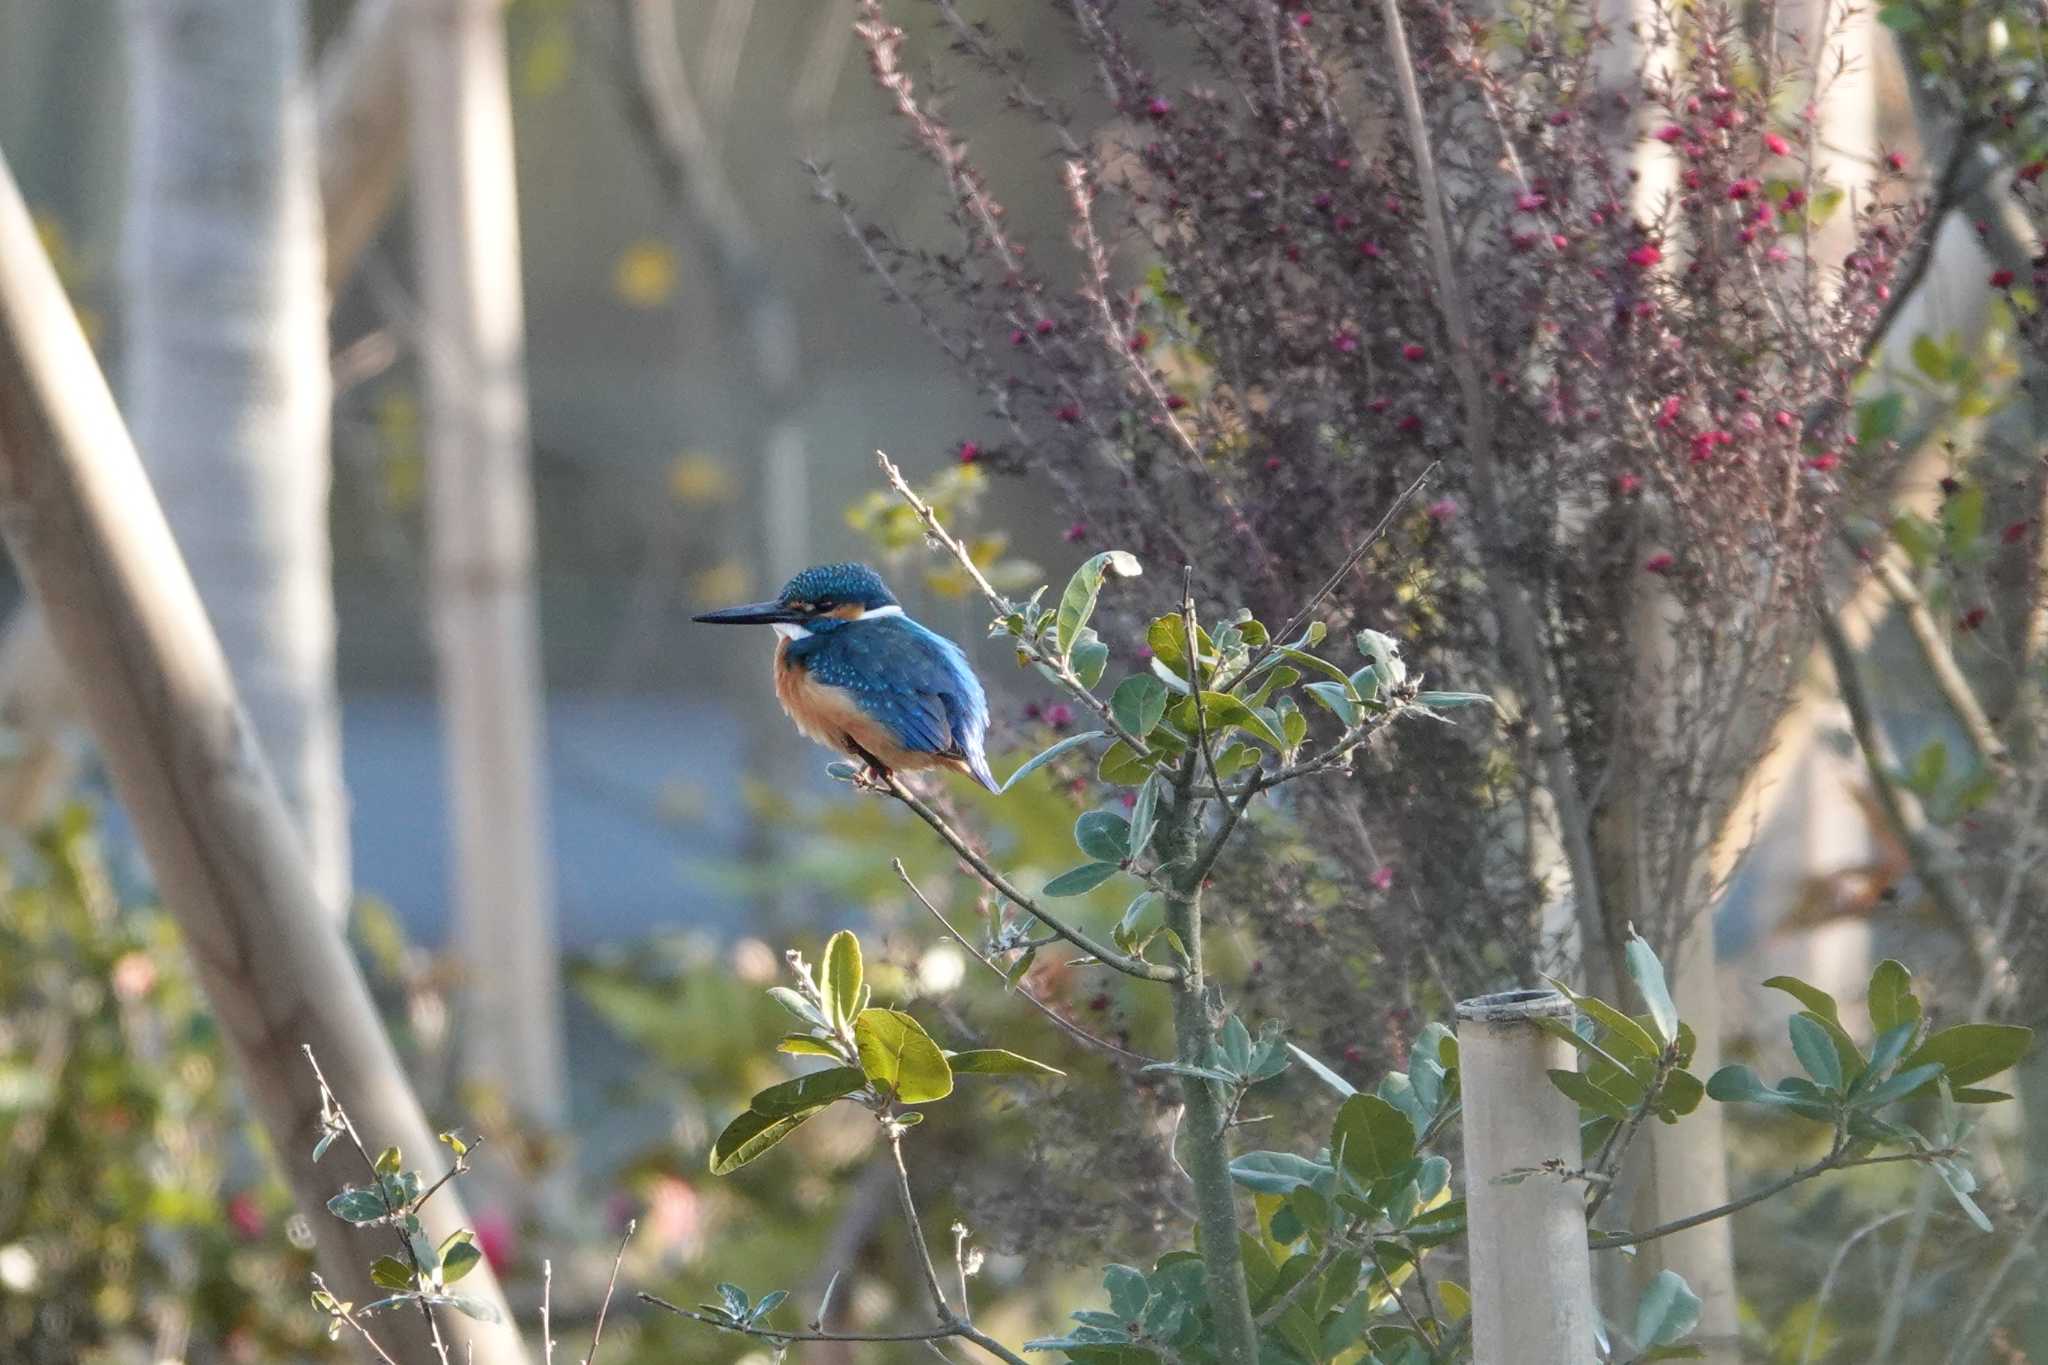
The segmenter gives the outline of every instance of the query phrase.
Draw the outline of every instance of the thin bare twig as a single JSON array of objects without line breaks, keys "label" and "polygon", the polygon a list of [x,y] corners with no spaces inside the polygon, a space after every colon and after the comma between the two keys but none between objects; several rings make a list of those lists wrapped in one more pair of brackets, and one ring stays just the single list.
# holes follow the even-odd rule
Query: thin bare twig
[{"label": "thin bare twig", "polygon": [[2008,768],[2012,758],[1967,678],[1963,674],[1919,590],[1888,554],[1878,553],[1872,570],[1897,605],[1940,693],[1984,761],[1999,769]]},{"label": "thin bare twig", "polygon": [[606,1291],[597,1314],[590,1351],[583,1359],[582,1365],[592,1365],[596,1358],[609,1306],[615,1293],[619,1270],[628,1244],[637,1229],[637,1219],[631,1219],[621,1239],[611,1272]]},{"label": "thin bare twig", "polygon": [[312,1284],[336,1304],[334,1313],[341,1321],[359,1334],[369,1349],[387,1365],[398,1365],[362,1322],[350,1311],[349,1306],[329,1289],[318,1271],[311,1275]]},{"label": "thin bare twig", "polygon": [[[1009,987],[1065,1032],[1078,1041],[1104,1050],[1140,1066],[1159,1064],[1158,1060],[1124,1048],[1088,1031],[1060,1014],[1031,992],[1025,989],[1020,982]],[[1008,983],[1008,975],[1001,966],[983,953],[958,930],[912,880],[900,859],[892,859],[891,866],[918,902],[937,920],[947,933],[990,971]]]},{"label": "thin bare twig", "polygon": [[1102,944],[1083,931],[1044,909],[1040,903],[1016,888],[1002,873],[994,868],[948,821],[918,796],[896,774],[891,773],[883,780],[886,788],[939,835],[986,884],[1085,953],[1116,970],[1140,979],[1168,982],[1179,981],[1181,970],[1129,956]]},{"label": "thin bare twig", "polygon": [[1645,1230],[1592,1235],[1589,1240],[1590,1249],[1599,1250],[1639,1245],[1726,1217],[1770,1198],[1800,1183],[1835,1170],[1904,1162],[1924,1163],[1959,1155],[1955,1149],[1897,1153],[1848,1159],[1839,1149],[1820,1161],[1799,1169],[1748,1194],[1718,1206]]},{"label": "thin bare twig", "polygon": [[810,1331],[796,1332],[746,1326],[684,1308],[653,1294],[642,1292],[636,1296],[642,1301],[677,1315],[721,1330],[733,1332],[771,1343],[825,1342],[872,1343],[923,1343],[958,1338],[972,1342],[1008,1365],[1030,1364],[969,1324],[956,1320],[946,1325],[922,1331],[886,1333],[869,1333]]}]

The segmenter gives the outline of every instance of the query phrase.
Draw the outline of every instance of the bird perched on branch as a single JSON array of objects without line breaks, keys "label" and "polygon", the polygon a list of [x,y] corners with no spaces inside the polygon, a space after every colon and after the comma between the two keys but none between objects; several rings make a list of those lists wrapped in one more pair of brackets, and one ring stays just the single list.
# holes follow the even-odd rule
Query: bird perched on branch
[{"label": "bird perched on branch", "polygon": [[774,663],[775,690],[782,707],[803,734],[866,765],[868,781],[879,784],[893,772],[943,768],[967,774],[990,791],[1000,791],[983,753],[988,717],[986,695],[961,648],[909,618],[878,574],[866,565],[852,563],[815,566],[795,575],[774,600],[697,614],[695,621],[718,624],[770,624],[779,636]]}]

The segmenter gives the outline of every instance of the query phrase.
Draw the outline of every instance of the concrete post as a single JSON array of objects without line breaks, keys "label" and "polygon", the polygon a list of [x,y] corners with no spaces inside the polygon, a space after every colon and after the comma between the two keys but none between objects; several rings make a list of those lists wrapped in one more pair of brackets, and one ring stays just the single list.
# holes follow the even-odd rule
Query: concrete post
[{"label": "concrete post", "polygon": [[1506,1174],[1540,1169],[1551,1160],[1576,1170],[1581,1164],[1577,1106],[1551,1085],[1547,1069],[1576,1069],[1570,1046],[1538,1029],[1534,1019],[1571,1019],[1572,1007],[1563,996],[1548,990],[1521,990],[1466,1000],[1457,1006],[1475,1365],[1586,1365],[1595,1358],[1595,1324],[1583,1186],[1551,1174],[1532,1174],[1511,1185],[1498,1182]]}]

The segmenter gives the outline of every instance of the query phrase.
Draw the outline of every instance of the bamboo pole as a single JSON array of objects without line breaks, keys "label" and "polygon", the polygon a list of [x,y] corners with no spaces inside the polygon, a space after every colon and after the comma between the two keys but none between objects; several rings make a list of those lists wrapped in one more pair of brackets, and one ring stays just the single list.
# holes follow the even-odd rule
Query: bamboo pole
[{"label": "bamboo pole", "polygon": [[1583,1365],[1594,1357],[1595,1321],[1583,1190],[1560,1175],[1581,1165],[1577,1106],[1551,1086],[1546,1070],[1575,1068],[1570,1046],[1538,1029],[1535,1019],[1571,1020],[1572,1006],[1562,995],[1550,990],[1520,990],[1463,1001],[1457,1007],[1475,1365]]},{"label": "bamboo pole", "polygon": [[[114,401],[45,253],[4,158],[0,156],[0,529],[79,691],[119,797],[135,828],[287,1180],[315,1236],[321,1269],[338,1293],[361,1303],[380,1296],[366,1278],[371,1260],[392,1250],[389,1229],[353,1228],[328,1214],[323,1204],[353,1173],[333,1155],[317,1168],[308,1157],[321,1127],[318,1090],[299,1050],[310,1044],[367,1141],[400,1145],[410,1161],[430,1167],[440,1149],[404,1076],[354,961],[308,876],[296,831],[252,737],[222,653]],[[524,1361],[523,1347],[509,1326],[488,1327],[451,1313],[443,1327],[455,1356],[495,1365]],[[431,1343],[416,1316],[403,1314],[377,1320],[386,1349],[408,1361],[431,1360]],[[447,1189],[422,1213],[436,1240],[465,1222],[459,1196]],[[489,1267],[478,1267],[462,1290],[510,1317]]]}]

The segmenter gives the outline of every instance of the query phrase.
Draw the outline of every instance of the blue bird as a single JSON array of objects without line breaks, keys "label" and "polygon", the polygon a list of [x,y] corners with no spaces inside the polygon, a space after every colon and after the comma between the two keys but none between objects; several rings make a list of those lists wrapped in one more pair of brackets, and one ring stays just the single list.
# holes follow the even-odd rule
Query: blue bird
[{"label": "blue bird", "polygon": [[866,565],[849,563],[809,567],[790,580],[775,600],[721,609],[693,617],[709,624],[771,624],[779,636],[774,665],[775,692],[785,712],[806,737],[864,763],[877,781],[894,772],[942,768],[965,773],[992,792],[1001,790],[987,766],[984,746],[988,717],[986,695],[961,648],[909,618],[878,574]]}]

